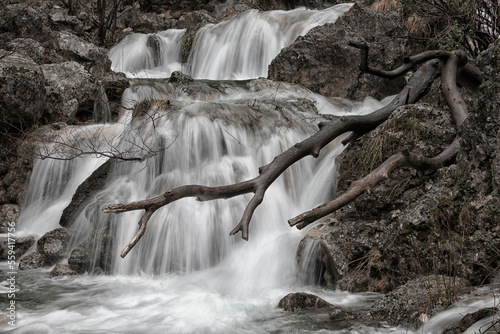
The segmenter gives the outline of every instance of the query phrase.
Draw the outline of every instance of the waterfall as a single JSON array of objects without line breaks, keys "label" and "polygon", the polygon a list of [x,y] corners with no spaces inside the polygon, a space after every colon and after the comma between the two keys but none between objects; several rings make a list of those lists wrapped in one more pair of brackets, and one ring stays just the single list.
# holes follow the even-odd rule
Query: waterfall
[{"label": "waterfall", "polygon": [[[240,218],[252,194],[201,203],[192,198],[179,200],[157,211],[149,221],[146,233],[124,260],[118,255],[135,233],[142,212],[136,211],[119,214],[105,214],[100,210],[106,205],[150,198],[178,186],[190,184],[225,185],[256,177],[260,166],[268,164],[278,154],[315,132],[323,117],[318,112],[339,115],[368,113],[386,104],[388,100],[379,102],[372,99],[359,103],[326,98],[302,88],[279,86],[271,83],[257,84],[253,81],[203,81],[176,85],[165,80],[172,72],[181,70],[199,79],[248,79],[266,75],[268,64],[282,48],[317,25],[335,21],[351,5],[339,5],[323,11],[301,9],[261,13],[253,10],[238,15],[229,21],[204,27],[198,31],[187,64],[181,64],[179,46],[185,30],[170,30],[154,34],[131,34],[109,52],[114,70],[126,73],[132,85],[123,93],[121,110],[117,122],[64,128],[60,136],[61,140],[71,143],[68,155],[79,156],[67,161],[58,143],[43,148],[58,155],[58,160],[36,160],[18,227],[23,234],[42,234],[57,227],[63,210],[69,203],[78,186],[108,159],[98,151],[146,158],[140,162],[125,161],[114,164],[104,188],[89,198],[84,208],[73,217],[72,228],[76,233],[73,247],[93,230],[109,226],[114,236],[113,260],[109,275],[86,275],[48,279],[47,270],[18,272],[20,310],[19,333],[147,333],[258,333],[281,332],[298,333],[322,330],[308,315],[284,313],[276,309],[279,298],[298,290],[317,293],[335,305],[362,305],[365,297],[337,291],[319,291],[297,279],[296,248],[305,232],[290,228],[286,220],[329,199],[335,191],[336,168],[334,160],[343,148],[340,138],[324,148],[318,158],[307,157],[291,167],[268,188],[263,202],[253,214],[248,242],[228,235]],[[354,330],[359,333],[397,333],[397,328],[371,328],[359,325]],[[314,277],[303,277],[305,283],[314,283]],[[90,148],[90,152],[81,155],[80,148]],[[100,273],[94,264],[89,273]],[[315,244],[307,245],[313,253]]]},{"label": "waterfall", "polygon": [[250,10],[237,15],[230,20],[213,25],[208,25],[200,29],[196,34],[187,62],[182,65],[180,47],[185,30],[170,30],[154,34],[143,34],[135,33],[127,36],[120,43],[110,50],[109,56],[112,61],[112,70],[126,73],[129,78],[152,78],[169,77],[173,71],[181,71],[197,79],[224,80],[241,80],[267,76],[267,68],[273,58],[277,56],[282,48],[291,44],[297,37],[302,36],[315,27],[328,23],[333,23],[353,5],[351,4],[340,4],[324,10],[312,10],[300,8],[289,11],[280,11],[262,12],[255,10]]}]

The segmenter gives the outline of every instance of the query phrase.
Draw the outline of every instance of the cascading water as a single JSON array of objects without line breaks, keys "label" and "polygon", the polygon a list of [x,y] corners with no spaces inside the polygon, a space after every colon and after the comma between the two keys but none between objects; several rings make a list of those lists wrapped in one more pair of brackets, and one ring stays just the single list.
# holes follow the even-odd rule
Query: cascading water
[{"label": "cascading water", "polygon": [[185,30],[171,30],[155,34],[133,34],[128,36],[110,51],[109,56],[113,63],[112,70],[126,73],[128,77],[137,78],[148,78],[169,77],[172,71],[182,71],[197,79],[226,80],[241,80],[267,76],[267,68],[273,58],[277,56],[282,48],[289,45],[299,36],[304,35],[314,27],[328,23],[333,23],[350,8],[352,4],[341,4],[325,10],[309,10],[300,8],[289,11],[282,11],[260,12],[256,10],[247,11],[238,15],[229,21],[203,27],[197,32],[186,64],[181,64],[181,48],[182,40]]},{"label": "cascading water", "polygon": [[[343,148],[338,141],[326,146],[318,159],[307,158],[290,168],[268,189],[264,201],[254,214],[250,228],[250,242],[227,235],[238,221],[250,197],[246,195],[227,200],[200,202],[188,198],[173,203],[155,213],[148,225],[147,233],[124,260],[118,254],[135,232],[141,213],[133,212],[117,215],[103,214],[100,209],[110,203],[147,199],[176,186],[188,184],[225,185],[257,176],[258,167],[269,163],[273,157],[314,132],[321,117],[310,108],[311,102],[323,113],[338,114],[355,113],[362,114],[375,110],[389,101],[378,102],[371,99],[356,104],[344,101],[343,105],[300,88],[287,89],[279,86],[258,87],[253,81],[237,82],[204,82],[193,84],[173,84],[163,80],[131,80],[132,85],[123,95],[123,108],[118,122],[84,127],[68,127],[63,135],[76,143],[92,144],[96,151],[105,150],[140,156],[155,151],[155,155],[141,162],[122,162],[114,165],[104,189],[94,196],[73,220],[76,244],[92,230],[110,225],[114,236],[111,275],[96,275],[96,265],[88,269],[95,274],[73,277],[49,278],[46,270],[19,272],[18,326],[14,333],[289,333],[328,332],[304,314],[287,314],[276,309],[277,301],[289,292],[300,290],[314,293],[318,288],[303,285],[297,278],[296,247],[304,232],[288,228],[287,219],[328,199],[334,190],[336,172],[334,158]],[[129,77],[166,78],[173,71],[184,70],[198,78],[212,79],[253,78],[266,75],[267,66],[280,49],[316,25],[334,21],[351,5],[340,5],[325,11],[310,11],[302,9],[264,13],[248,11],[227,22],[202,28],[197,35],[188,64],[180,64],[179,45],[184,30],[172,30],[151,35],[131,34],[110,52],[114,70],[126,73]],[[57,227],[63,210],[80,184],[107,159],[101,156],[85,155],[68,161],[47,159],[36,162],[27,193],[26,203],[18,224],[23,233],[40,235]],[[321,296],[336,305],[345,305],[366,309],[369,297],[335,291],[320,291]],[[398,328],[372,328],[356,325],[343,333],[395,333],[408,331]],[[152,101],[142,113],[137,112],[141,101]],[[304,281],[315,283],[310,277]]]}]

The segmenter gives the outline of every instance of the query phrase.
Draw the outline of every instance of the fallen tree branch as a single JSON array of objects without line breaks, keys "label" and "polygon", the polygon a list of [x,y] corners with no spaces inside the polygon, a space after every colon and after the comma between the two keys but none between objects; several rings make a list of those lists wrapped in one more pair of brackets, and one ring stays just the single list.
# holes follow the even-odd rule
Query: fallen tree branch
[{"label": "fallen tree branch", "polygon": [[311,155],[317,158],[321,149],[337,137],[347,132],[354,131],[359,135],[369,132],[387,119],[396,108],[407,103],[414,103],[427,93],[432,83],[439,74],[441,69],[440,61],[434,59],[422,65],[410,79],[407,85],[388,105],[368,115],[360,116],[344,116],[333,122],[323,122],[319,124],[319,131],[275,157],[271,163],[259,169],[260,175],[250,180],[231,185],[215,187],[208,187],[197,185],[182,186],[168,191],[162,195],[150,199],[122,204],[112,204],[102,210],[106,213],[116,213],[144,209],[145,212],[139,223],[139,229],[131,241],[120,254],[124,258],[142,236],[148,221],[156,210],[179,199],[187,197],[196,197],[201,201],[223,198],[225,199],[251,192],[255,194],[248,204],[240,221],[230,233],[232,236],[242,231],[242,238],[248,241],[248,232],[251,219],[255,210],[262,201],[267,189],[288,167],[305,157]]},{"label": "fallen tree branch", "polygon": [[423,169],[429,171],[433,171],[439,168],[455,157],[460,148],[458,139],[455,139],[442,153],[432,158],[428,158],[416,153],[405,151],[399,152],[391,156],[375,169],[363,178],[352,182],[349,188],[344,192],[331,201],[323,204],[307,212],[301,214],[287,221],[291,227],[295,226],[299,229],[302,229],[319,219],[338,210],[354,200],[360,195],[371,188],[375,187],[381,181],[388,178],[390,173],[396,169],[405,166],[411,166],[417,169]]},{"label": "fallen tree branch", "polygon": [[[407,85],[403,89],[388,105],[368,115],[360,116],[344,116],[332,122],[321,122],[316,133],[275,157],[271,163],[260,168],[258,176],[253,179],[231,185],[212,187],[197,185],[182,186],[168,191],[162,195],[150,199],[128,203],[110,205],[102,210],[107,213],[117,213],[142,209],[146,211],[140,220],[138,231],[120,255],[124,258],[143,235],[149,220],[156,210],[168,204],[185,197],[196,197],[200,201],[229,198],[253,192],[255,196],[249,201],[240,221],[229,235],[234,235],[241,231],[243,239],[248,240],[249,225],[254,212],[263,200],[267,188],[291,165],[309,155],[317,157],[323,147],[339,136],[347,132],[353,132],[352,136],[344,141],[346,143],[355,140],[387,120],[394,110],[402,105],[415,103],[429,91],[432,84],[441,72],[442,64],[445,64],[446,70],[442,77],[444,90],[448,92],[445,96],[449,104],[455,121],[459,127],[467,116],[467,110],[460,100],[461,96],[456,85],[457,68],[465,63],[463,56],[459,52],[430,51],[405,59],[405,63],[399,68],[393,71],[376,70],[368,66],[367,61],[368,48],[364,45],[353,43],[353,46],[360,48],[362,61],[361,68],[369,73],[385,77],[391,77],[401,75],[418,64],[423,63],[410,78]],[[320,218],[331,212],[332,208],[340,208],[351,201],[368,188],[374,186],[396,168],[406,164],[420,168],[437,168],[456,155],[459,150],[457,139],[441,154],[433,158],[427,158],[411,152],[401,152],[393,156],[364,178],[353,183],[351,188],[328,205],[328,209],[317,210],[308,218],[307,212],[304,217],[291,219],[290,225],[296,225],[301,228],[310,224],[307,219]]]}]

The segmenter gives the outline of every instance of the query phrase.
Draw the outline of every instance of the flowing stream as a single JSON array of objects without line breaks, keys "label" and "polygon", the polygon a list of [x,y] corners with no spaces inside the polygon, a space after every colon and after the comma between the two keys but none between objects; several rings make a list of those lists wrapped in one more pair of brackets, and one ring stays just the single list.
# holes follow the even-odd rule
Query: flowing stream
[{"label": "flowing stream", "polygon": [[[93,229],[110,225],[114,235],[111,274],[104,276],[95,264],[86,275],[54,278],[49,276],[50,269],[19,271],[17,278],[18,297],[17,326],[12,333],[354,333],[408,333],[406,329],[390,327],[371,328],[360,324],[345,330],[334,330],[309,315],[288,313],[275,308],[279,300],[290,292],[304,291],[318,294],[333,304],[368,312],[369,306],[379,295],[330,291],[306,284],[310,280],[299,277],[295,254],[298,243],[305,232],[288,227],[288,219],[330,198],[334,192],[336,170],[334,158],[343,150],[339,140],[326,147],[317,159],[307,158],[291,167],[268,190],[264,200],[252,219],[249,242],[242,241],[239,235],[230,238],[229,233],[241,217],[250,195],[201,203],[189,198],[177,201],[160,210],[152,217],[145,235],[124,260],[118,254],[135,233],[141,212],[133,212],[114,215],[101,213],[101,208],[110,203],[125,202],[149,198],[177,186],[189,184],[225,185],[257,176],[259,167],[269,163],[273,157],[314,132],[322,114],[366,114],[389,102],[366,99],[362,104],[326,98],[297,87],[274,85],[264,80],[229,81],[266,76],[268,64],[281,48],[319,24],[335,21],[351,5],[339,5],[323,11],[301,9],[263,13],[251,11],[240,14],[230,21],[204,27],[197,34],[187,63],[181,63],[180,46],[183,30],[171,30],[149,35],[131,34],[109,52],[114,70],[125,72],[131,79],[131,86],[123,95],[123,107],[117,122],[83,127],[68,128],[66,134],[70,140],[87,143],[91,139],[101,150],[117,148],[133,157],[153,152],[157,153],[142,162],[122,162],[114,165],[104,189],[98,193],[74,219],[73,247]],[[41,235],[56,228],[64,208],[69,204],[76,188],[107,159],[89,155],[65,161],[48,159],[37,161],[27,191],[28,196],[18,223],[20,235]],[[181,70],[201,80],[193,84],[175,85],[166,80],[172,71]],[[140,101],[150,101],[145,114],[134,114]],[[5,284],[6,264],[2,263],[1,289]]]}]

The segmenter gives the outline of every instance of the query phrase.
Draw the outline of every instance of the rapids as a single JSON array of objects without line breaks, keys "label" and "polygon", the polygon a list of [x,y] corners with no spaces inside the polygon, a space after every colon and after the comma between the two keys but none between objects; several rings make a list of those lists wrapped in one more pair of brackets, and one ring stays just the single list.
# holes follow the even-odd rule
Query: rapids
[{"label": "rapids", "polygon": [[[141,212],[133,212],[114,215],[102,213],[101,208],[108,204],[149,198],[177,186],[188,184],[223,185],[251,178],[276,155],[314,132],[323,115],[367,114],[389,102],[367,99],[361,103],[326,98],[297,87],[271,86],[260,87],[254,80],[231,81],[267,76],[267,66],[282,48],[317,25],[334,21],[351,6],[345,3],[322,11],[301,9],[261,13],[253,10],[241,14],[229,21],[204,27],[197,34],[187,63],[181,63],[180,48],[183,30],[171,30],[149,35],[131,34],[109,52],[115,71],[125,72],[131,80],[131,86],[123,95],[121,112],[117,121],[82,127],[68,127],[64,135],[79,145],[92,145],[100,150],[116,149],[133,157],[148,155],[146,147],[157,153],[140,162],[121,162],[114,165],[105,188],[96,195],[74,219],[73,247],[93,229],[110,225],[114,234],[113,265],[106,276],[94,264],[84,276],[51,278],[48,269],[19,271],[16,278],[17,327],[0,329],[14,333],[389,333],[410,333],[406,329],[390,327],[371,328],[360,324],[345,330],[333,330],[305,314],[290,314],[275,308],[279,300],[289,292],[304,291],[320,295],[331,303],[367,313],[370,305],[379,295],[324,290],[313,285],[315,278],[302,275],[295,259],[297,245],[306,232],[289,228],[287,219],[330,198],[335,191],[336,168],[334,159],[343,149],[339,139],[323,149],[319,158],[307,158],[293,166],[271,186],[251,222],[249,242],[227,235],[238,221],[250,197],[246,195],[226,200],[199,202],[193,199],[180,200],[158,211],[149,222],[146,234],[124,260],[118,256],[135,232]],[[63,210],[69,203],[78,186],[108,159],[91,153],[69,160],[38,159],[35,163],[18,226],[18,235],[41,235],[57,227]],[[200,80],[198,84],[174,85],[165,80],[173,71],[183,71]],[[154,100],[146,115],[134,115],[133,111],[141,101]],[[0,293],[6,294],[8,266],[2,262]],[[153,36],[160,47],[151,48]]]}]

